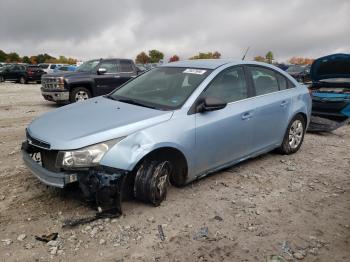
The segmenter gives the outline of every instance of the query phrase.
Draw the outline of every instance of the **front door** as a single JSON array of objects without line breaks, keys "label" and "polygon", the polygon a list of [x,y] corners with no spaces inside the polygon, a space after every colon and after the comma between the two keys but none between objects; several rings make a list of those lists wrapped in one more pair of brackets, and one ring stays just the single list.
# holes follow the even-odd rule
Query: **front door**
[{"label": "front door", "polygon": [[102,74],[98,74],[95,76],[96,90],[96,96],[108,94],[120,85],[120,75],[118,72],[118,68],[117,61],[115,60],[105,60],[107,61],[103,61],[99,64],[98,68],[102,68],[106,69],[106,73]]},{"label": "front door", "polygon": [[248,155],[251,149],[252,141],[252,122],[251,120],[254,116],[254,108],[248,98],[250,94],[243,67],[235,66],[226,69],[217,75],[208,86],[201,96],[204,97],[216,97],[222,99],[228,103],[226,107],[220,110],[201,113],[196,113],[196,173],[203,173],[241,159]]}]

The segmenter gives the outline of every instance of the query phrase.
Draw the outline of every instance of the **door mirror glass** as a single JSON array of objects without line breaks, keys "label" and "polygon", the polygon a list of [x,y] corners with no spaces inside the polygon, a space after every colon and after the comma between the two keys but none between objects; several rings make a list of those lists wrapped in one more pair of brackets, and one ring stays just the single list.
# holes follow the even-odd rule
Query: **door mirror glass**
[{"label": "door mirror glass", "polygon": [[213,97],[205,97],[199,105],[198,104],[197,111],[199,112],[203,112],[219,110],[225,108],[227,104],[225,101],[219,98]]},{"label": "door mirror glass", "polygon": [[108,71],[104,68],[99,68],[97,72],[98,74],[102,75],[106,73]]}]

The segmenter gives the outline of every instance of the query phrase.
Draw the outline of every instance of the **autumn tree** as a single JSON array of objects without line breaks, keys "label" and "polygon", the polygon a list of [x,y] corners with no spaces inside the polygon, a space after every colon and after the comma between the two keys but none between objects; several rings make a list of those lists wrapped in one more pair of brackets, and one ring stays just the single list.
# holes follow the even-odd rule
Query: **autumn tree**
[{"label": "autumn tree", "polygon": [[255,58],[254,56],[254,61],[261,62],[266,62],[266,59],[262,56],[256,56]]},{"label": "autumn tree", "polygon": [[290,64],[299,65],[311,65],[313,63],[314,59],[301,57],[292,57],[289,61]]},{"label": "autumn tree", "polygon": [[274,59],[274,57],[272,51],[270,51],[265,55],[266,61],[267,63],[272,64],[272,62]]},{"label": "autumn tree", "polygon": [[160,63],[158,62],[164,58],[164,54],[161,52],[157,50],[150,50],[148,56],[149,54],[150,62],[153,63]]},{"label": "autumn tree", "polygon": [[179,57],[180,56],[174,55],[171,57],[170,56],[169,63],[172,62],[179,61],[180,60]]},{"label": "autumn tree", "polygon": [[222,56],[221,55],[219,52],[215,51],[216,52],[209,52],[205,53],[199,52],[199,54],[189,58],[190,60],[201,59],[218,59]]},{"label": "autumn tree", "polygon": [[146,64],[150,62],[150,57],[144,52],[142,52],[136,56],[135,62],[139,64]]},{"label": "autumn tree", "polygon": [[6,61],[9,62],[21,62],[21,58],[20,57],[16,52],[12,52],[8,54],[7,53],[7,57]]}]

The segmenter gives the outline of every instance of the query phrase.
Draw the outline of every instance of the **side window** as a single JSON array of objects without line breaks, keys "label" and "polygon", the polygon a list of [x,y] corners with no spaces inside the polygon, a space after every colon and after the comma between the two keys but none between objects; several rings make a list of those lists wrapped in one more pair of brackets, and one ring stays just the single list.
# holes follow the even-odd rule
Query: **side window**
[{"label": "side window", "polygon": [[278,81],[280,91],[281,90],[283,90],[288,89],[288,85],[287,80],[284,76],[278,73],[276,73]]},{"label": "side window", "polygon": [[207,96],[211,96],[219,98],[223,100],[228,103],[236,101],[241,100],[248,97],[247,86],[245,79],[244,71],[243,71],[242,67],[236,67],[229,68],[218,74],[214,79],[208,86],[204,93]]},{"label": "side window", "polygon": [[117,71],[117,64],[113,61],[108,61],[104,62],[101,62],[99,66],[99,68],[104,68],[106,69],[106,73],[117,73],[118,69]]},{"label": "side window", "polygon": [[269,69],[261,67],[249,67],[250,69],[251,75],[253,79],[254,86],[256,91],[256,95],[262,95],[274,92],[279,91],[278,83],[277,78],[275,72]]},{"label": "side window", "polygon": [[50,67],[50,69],[55,69],[56,68],[56,64],[52,64]]},{"label": "side window", "polygon": [[131,61],[120,60],[119,63],[119,72],[123,72],[121,73],[125,72],[125,73],[129,72],[133,72],[134,70],[134,69],[132,65]]}]

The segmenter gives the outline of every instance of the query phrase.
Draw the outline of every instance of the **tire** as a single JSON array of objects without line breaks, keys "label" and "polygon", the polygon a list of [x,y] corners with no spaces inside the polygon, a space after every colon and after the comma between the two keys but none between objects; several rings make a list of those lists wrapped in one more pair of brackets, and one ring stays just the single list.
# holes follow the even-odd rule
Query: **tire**
[{"label": "tire", "polygon": [[24,84],[28,83],[27,82],[26,78],[22,76],[21,78],[20,76],[19,83]]},{"label": "tire", "polygon": [[134,186],[134,197],[140,201],[153,204],[155,206],[159,206],[162,201],[166,199],[167,191],[169,184],[169,178],[171,175],[172,169],[172,165],[170,161],[164,160],[148,160],[146,159],[140,166],[137,170],[135,177]]},{"label": "tire", "polygon": [[5,80],[3,76],[0,76],[0,82],[4,82]]},{"label": "tire", "polygon": [[78,88],[74,88],[70,93],[70,102],[72,103],[86,100],[92,97],[91,94],[90,90],[86,89],[88,88],[80,87],[76,87]]},{"label": "tire", "polygon": [[41,81],[36,81],[37,84],[41,84]]},{"label": "tire", "polygon": [[301,146],[303,141],[306,129],[305,119],[300,115],[296,115],[291,121],[289,124],[287,129],[281,146],[280,145],[279,151],[283,154],[292,154],[297,152]]}]

